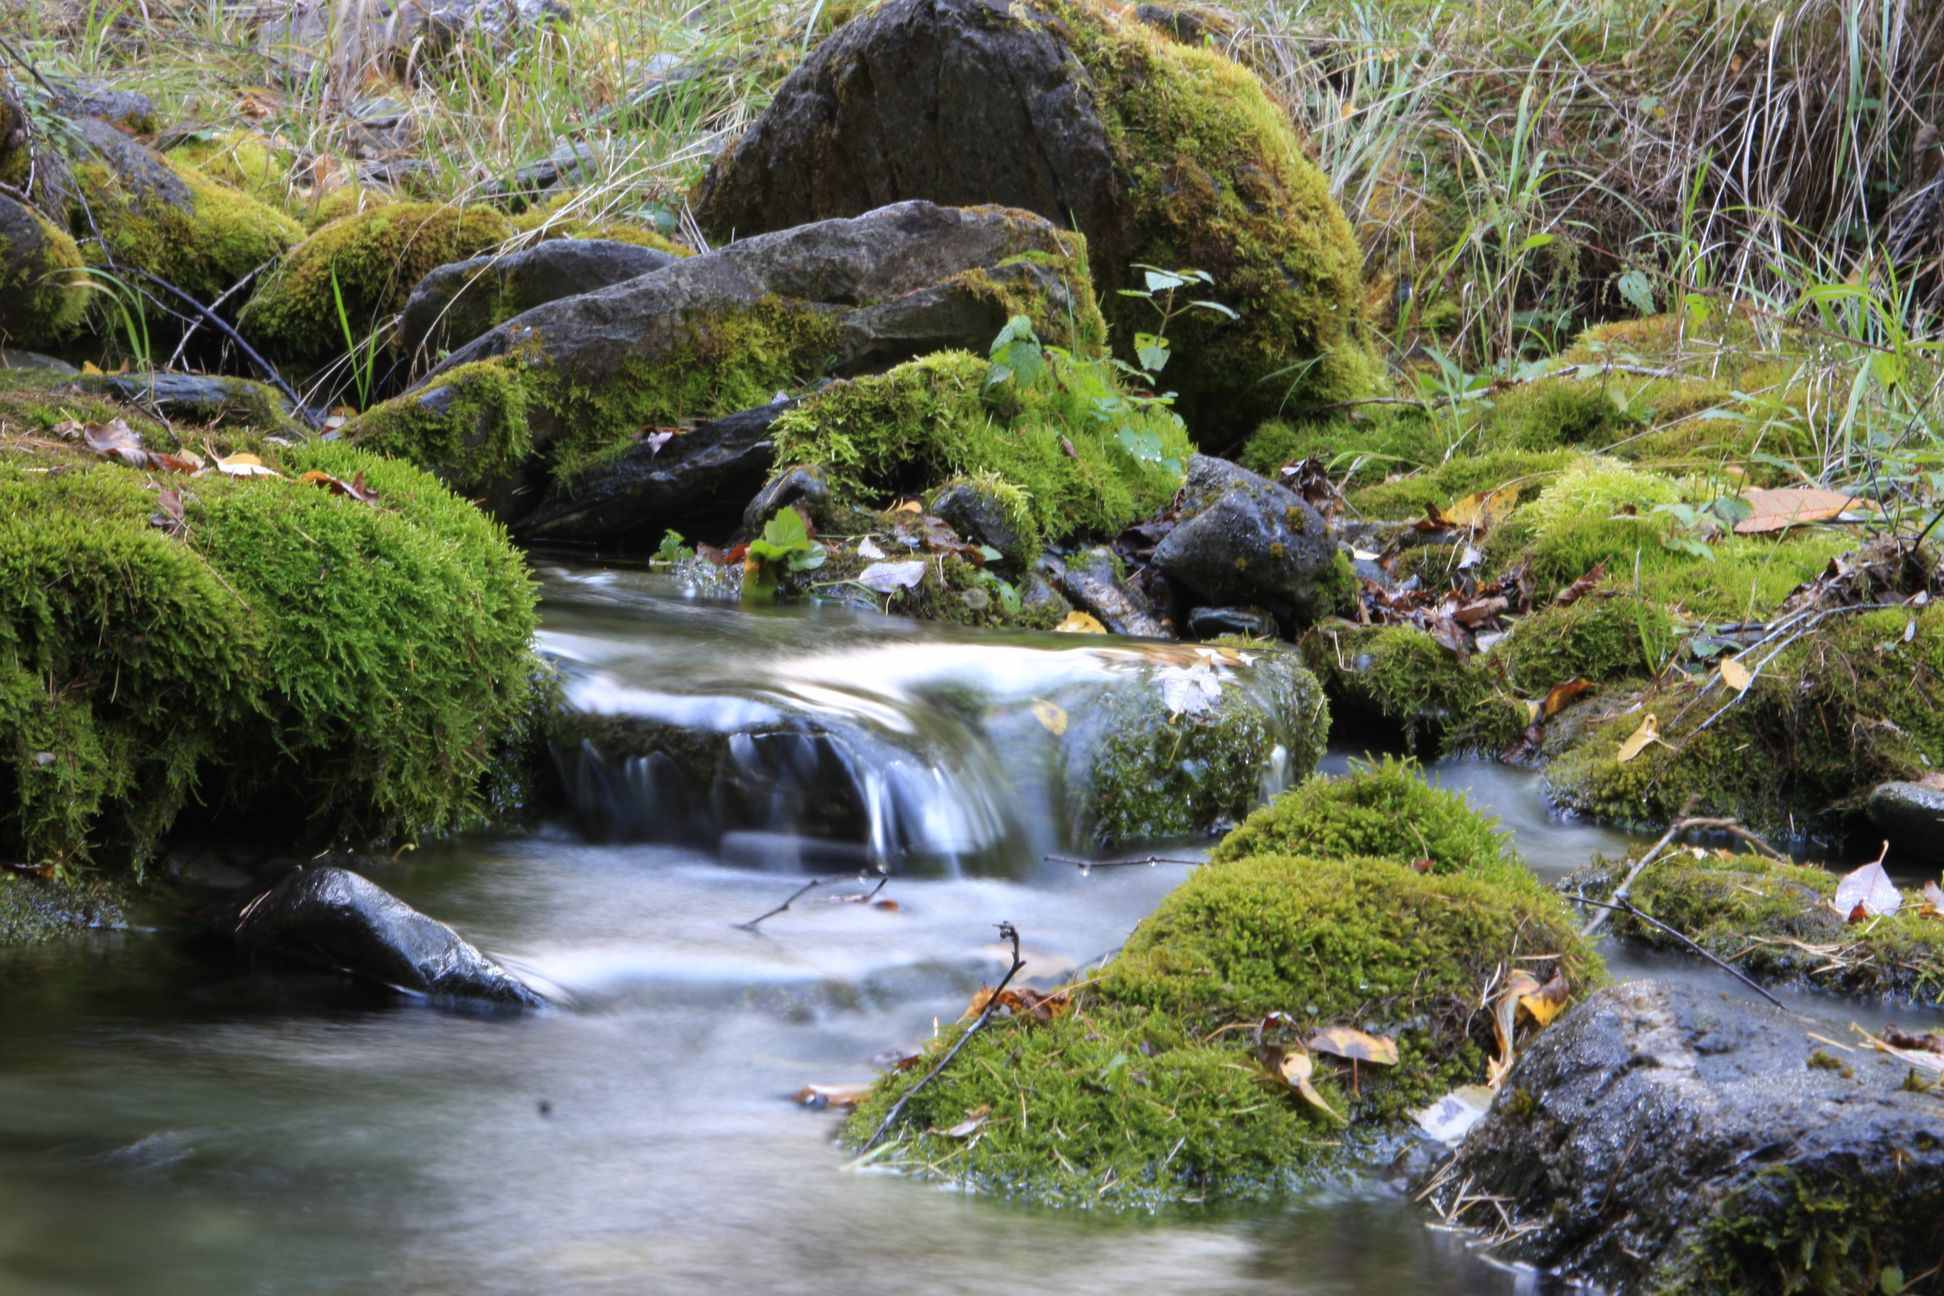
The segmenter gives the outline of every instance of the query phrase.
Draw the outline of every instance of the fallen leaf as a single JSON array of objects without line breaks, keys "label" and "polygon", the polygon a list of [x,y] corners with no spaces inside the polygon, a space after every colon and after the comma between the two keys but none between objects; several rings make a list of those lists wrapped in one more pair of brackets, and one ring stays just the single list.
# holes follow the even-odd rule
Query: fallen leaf
[{"label": "fallen leaf", "polygon": [[1296,1090],[1304,1100],[1342,1124],[1348,1122],[1332,1108],[1312,1084],[1314,1061],[1310,1054],[1300,1047],[1266,1049],[1275,1073],[1290,1087]]},{"label": "fallen leaf", "polygon": [[1427,875],[1434,871],[1435,861],[1427,857],[1420,857],[1411,862],[1412,870],[1421,875]]},{"label": "fallen leaf", "polygon": [[241,453],[216,459],[214,466],[224,475],[244,478],[264,476],[280,478],[281,474],[263,464],[257,455],[246,453]]},{"label": "fallen leaf", "polygon": [[1065,710],[1049,700],[1039,699],[1031,703],[1031,710],[1034,716],[1045,729],[1056,736],[1064,735],[1068,726],[1068,716]]},{"label": "fallen leaf", "polygon": [[890,511],[894,513],[918,515],[923,511],[919,502],[915,499],[906,499],[897,503]]},{"label": "fallen leaf", "polygon": [[953,1139],[962,1139],[969,1138],[983,1127],[989,1119],[989,1107],[982,1107],[969,1114],[966,1119],[948,1129],[936,1131],[945,1137]]},{"label": "fallen leaf", "polygon": [[1444,519],[1454,526],[1469,527],[1481,533],[1489,531],[1499,526],[1517,506],[1520,490],[1517,485],[1503,487],[1495,491],[1469,494],[1456,501],[1443,512]]},{"label": "fallen leaf", "polygon": [[1871,508],[1870,503],[1844,493],[1809,487],[1751,488],[1741,497],[1751,508],[1751,514],[1734,525],[1736,534],[1758,534],[1834,519],[1850,508]]},{"label": "fallen leaf", "polygon": [[1548,692],[1539,708],[1539,718],[1549,719],[1555,716],[1572,702],[1592,690],[1594,684],[1583,678],[1575,678],[1553,686]]},{"label": "fallen leaf", "polygon": [[791,1099],[800,1105],[816,1109],[822,1109],[833,1106],[853,1110],[869,1093],[872,1086],[868,1084],[842,1085],[823,1085],[809,1084],[793,1094]]},{"label": "fallen leaf", "polygon": [[1649,745],[1660,740],[1658,736],[1656,715],[1649,713],[1643,719],[1638,729],[1621,744],[1616,754],[1617,763],[1627,763],[1639,756]]},{"label": "fallen leaf", "polygon": [[1522,969],[1515,969],[1507,973],[1493,1002],[1493,1024],[1500,1055],[1488,1063],[1487,1086],[1497,1089],[1511,1069],[1515,1059],[1516,1017],[1520,1002],[1525,997],[1543,990],[1536,978]]},{"label": "fallen leaf", "polygon": [[333,475],[317,470],[309,470],[297,478],[300,483],[313,485],[367,504],[375,504],[378,497],[364,486],[363,473],[359,474],[354,482],[347,482]]},{"label": "fallen leaf", "polygon": [[1746,690],[1752,682],[1753,675],[1747,666],[1737,657],[1724,657],[1719,664],[1720,675],[1724,682],[1738,693]]},{"label": "fallen leaf", "polygon": [[179,537],[187,533],[187,525],[182,497],[179,491],[172,488],[162,488],[157,492],[158,511],[149,518],[150,523],[172,536]]},{"label": "fallen leaf", "polygon": [[861,558],[871,561],[881,560],[886,557],[886,553],[875,543],[871,537],[866,536],[860,542],[857,549],[857,555]]},{"label": "fallen leaf", "polygon": [[1520,996],[1519,1005],[1527,1011],[1538,1026],[1544,1028],[1565,1008],[1570,999],[1570,986],[1562,972],[1557,972],[1544,986]]},{"label": "fallen leaf", "polygon": [[1832,902],[1834,908],[1852,922],[1859,921],[1859,913],[1864,917],[1894,915],[1901,907],[1904,898],[1879,862],[1871,862],[1844,876],[1839,883]]},{"label": "fallen leaf", "polygon": [[1602,561],[1556,595],[1554,601],[1557,606],[1570,606],[1595,588],[1606,576],[1606,563]]},{"label": "fallen leaf", "polygon": [[1105,626],[1090,614],[1080,611],[1072,611],[1053,629],[1057,633],[1072,633],[1103,634],[1107,633]]},{"label": "fallen leaf", "polygon": [[866,587],[880,594],[889,594],[914,587],[922,581],[926,571],[926,561],[921,558],[898,562],[875,562],[863,569],[855,579]]},{"label": "fallen leaf", "polygon": [[1213,709],[1221,696],[1221,682],[1212,667],[1206,663],[1191,667],[1165,667],[1155,674],[1161,687],[1162,699],[1171,719],[1184,715],[1201,715]]},{"label": "fallen leaf", "polygon": [[1312,1052],[1323,1053],[1357,1061],[1389,1066],[1398,1064],[1398,1053],[1395,1041],[1389,1037],[1375,1036],[1347,1027],[1340,1026],[1323,1029],[1312,1035],[1305,1045]]},{"label": "fallen leaf", "polygon": [[129,466],[139,468],[149,466],[151,455],[142,445],[140,436],[123,419],[117,418],[106,424],[88,424],[82,430],[83,441],[91,451],[104,458],[116,458]]},{"label": "fallen leaf", "polygon": [[887,912],[899,912],[901,907],[898,901],[886,898],[878,900],[871,904],[874,909]]},{"label": "fallen leaf", "polygon": [[1473,1126],[1485,1115],[1495,1094],[1493,1089],[1484,1085],[1466,1085],[1456,1089],[1423,1108],[1410,1112],[1411,1118],[1433,1139],[1454,1146],[1462,1142]]},{"label": "fallen leaf", "polygon": [[1944,918],[1944,892],[1935,881],[1926,881],[1922,894],[1922,905],[1919,911],[1920,916],[1931,918]]}]

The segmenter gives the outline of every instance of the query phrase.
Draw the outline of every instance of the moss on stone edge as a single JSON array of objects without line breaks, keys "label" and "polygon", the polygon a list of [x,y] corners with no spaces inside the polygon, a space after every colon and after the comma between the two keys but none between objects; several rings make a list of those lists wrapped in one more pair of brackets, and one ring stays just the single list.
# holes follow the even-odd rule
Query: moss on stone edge
[{"label": "moss on stone edge", "polygon": [[1333,621],[1316,626],[1305,635],[1300,645],[1307,663],[1324,684],[1341,721],[1352,714],[1395,728],[1410,750],[1440,754],[1474,750],[1496,753],[1514,742],[1529,722],[1522,702],[1505,690],[1488,667],[1489,657],[1461,658],[1428,634],[1411,626],[1363,626]]},{"label": "moss on stone edge", "polygon": [[9,200],[0,203],[0,344],[31,348],[56,344],[76,331],[85,320],[90,302],[89,282],[80,272],[84,264],[79,248],[69,235],[32,210]]},{"label": "moss on stone edge", "polygon": [[1663,604],[1611,590],[1593,592],[1568,605],[1543,607],[1519,619],[1510,635],[1492,650],[1512,688],[1524,696],[1542,697],[1552,686],[1577,679],[1597,681],[1628,677],[1652,677],[1667,660],[1677,644],[1678,630]]},{"label": "moss on stone edge", "polygon": [[991,474],[1020,488],[1030,507],[1039,542],[1077,535],[1112,535],[1129,523],[1165,505],[1179,486],[1179,473],[1157,460],[1136,459],[1117,438],[1123,423],[1155,438],[1162,459],[1184,464],[1192,449],[1180,421],[1162,407],[1148,406],[1111,425],[1095,416],[1089,393],[1119,394],[1105,363],[1061,359],[1049,351],[1049,371],[1034,387],[988,386],[989,362],[965,352],[940,352],[875,375],[834,385],[782,415],[772,427],[779,466],[810,464],[824,468],[835,495],[846,502],[882,506],[957,476]]},{"label": "moss on stone edge", "polygon": [[409,462],[431,472],[460,495],[476,495],[518,478],[534,446],[528,421],[526,388],[517,367],[501,358],[467,364],[447,371],[423,387],[377,405],[346,426],[342,439],[370,451]]},{"label": "moss on stone edge", "polygon": [[316,362],[347,349],[335,293],[340,292],[351,329],[359,338],[401,311],[412,289],[432,269],[486,252],[516,232],[508,218],[492,209],[425,203],[391,203],[331,221],[297,245],[263,281],[240,315],[239,324],[246,337],[273,355]]},{"label": "moss on stone edge", "polygon": [[[1274,855],[1250,857],[1198,871],[1145,920],[1070,1015],[1050,1024],[996,1019],[911,1103],[890,1163],[994,1192],[1065,1204],[1129,1206],[1273,1195],[1306,1174],[1341,1167],[1411,1108],[1483,1075],[1492,1029],[1475,1004],[1488,979],[1514,958],[1559,953],[1574,986],[1594,984],[1603,974],[1557,897],[1465,877],[1422,876],[1393,859],[1324,860]],[[1248,1031],[1218,1029],[1287,1011],[1301,1031],[1343,1024],[1396,1037],[1401,1061],[1396,1068],[1362,1067],[1354,1095],[1347,1068],[1319,1056],[1316,1087],[1352,1124],[1347,1131],[1269,1077],[1251,1052]],[[848,1139],[859,1143],[927,1068],[923,1065],[885,1076],[845,1127]],[[987,1119],[975,1138],[952,1139],[944,1131],[979,1113]],[[927,1059],[951,1045],[960,1026],[929,1045]]]},{"label": "moss on stone edge", "polygon": [[87,203],[88,218],[99,231],[100,243],[83,246],[88,259],[155,274],[207,306],[260,267],[279,258],[302,239],[304,230],[287,216],[240,191],[209,178],[191,166],[161,160],[187,191],[187,206],[176,206],[161,192],[139,192],[122,183],[111,169],[97,160],[77,164],[73,172]]},{"label": "moss on stone edge", "polygon": [[273,836],[374,839],[447,829],[478,820],[497,740],[527,721],[535,595],[521,559],[496,526],[416,469],[335,444],[259,450],[287,475],[316,469],[349,479],[360,473],[381,498],[374,507],[293,480],[206,478],[180,483],[188,532],[178,537],[151,523],[158,501],[142,472],[59,452],[7,446],[0,456],[0,775],[10,812],[0,827],[6,853],[65,868],[93,857],[142,865],[193,797],[208,815],[255,812]]},{"label": "moss on stone edge", "polygon": [[127,925],[128,887],[96,877],[85,881],[68,878],[43,879],[0,870],[0,949],[42,942],[86,928],[118,928]]}]

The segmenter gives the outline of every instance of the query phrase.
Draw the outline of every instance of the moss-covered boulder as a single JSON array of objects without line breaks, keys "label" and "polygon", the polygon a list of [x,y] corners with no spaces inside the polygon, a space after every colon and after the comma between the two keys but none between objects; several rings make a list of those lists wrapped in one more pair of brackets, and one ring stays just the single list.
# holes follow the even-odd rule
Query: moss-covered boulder
[{"label": "moss-covered boulder", "polygon": [[[1570,917],[1554,896],[1470,877],[1421,875],[1397,859],[1260,855],[1204,868],[1170,895],[1065,1014],[1045,1024],[1026,1014],[991,1022],[907,1108],[888,1162],[994,1192],[1066,1204],[1136,1206],[1271,1195],[1317,1171],[1338,1169],[1369,1149],[1410,1110],[1461,1084],[1479,1082],[1495,1047],[1486,1015],[1474,1010],[1489,981],[1516,958],[1545,972],[1558,965],[1576,987],[1598,980],[1598,962],[1576,938]],[[1314,1087],[1348,1126],[1301,1099],[1257,1058],[1250,1030],[1270,1013],[1285,1013],[1297,1041],[1319,1028],[1346,1026],[1395,1039],[1399,1065],[1351,1070],[1319,1056]],[[927,1067],[887,1075],[845,1128],[860,1143]],[[927,1056],[952,1045],[962,1025],[933,1042]],[[976,1138],[954,1137],[953,1128],[982,1119]]]},{"label": "moss-covered boulder", "polygon": [[1242,427],[1277,410],[1364,395],[1377,372],[1362,339],[1361,251],[1321,172],[1304,155],[1300,139],[1253,74],[1211,50],[1184,48],[1090,0],[1035,0],[998,8],[978,0],[899,0],[874,9],[830,37],[781,86],[771,107],[710,170],[697,209],[707,229],[744,236],[910,197],[953,203],[997,201],[1070,222],[1088,238],[1118,348],[1131,360],[1135,332],[1152,329],[1159,318],[1148,303],[1117,292],[1144,287],[1142,264],[1210,272],[1213,295],[1241,315],[1232,323],[1194,311],[1170,325],[1175,357],[1166,373],[1193,420]]},{"label": "moss-covered boulder", "polygon": [[79,250],[70,236],[31,208],[0,194],[0,340],[11,346],[33,349],[57,345],[78,329],[88,313],[89,291]]},{"label": "moss-covered boulder", "polygon": [[1398,735],[1412,752],[1442,753],[1464,751],[1500,752],[1530,723],[1523,702],[1509,691],[1484,655],[1460,656],[1427,632],[1409,624],[1365,626],[1332,619],[1319,624],[1306,633],[1299,643],[1307,663],[1323,682],[1342,726],[1365,726],[1382,733]]},{"label": "moss-covered boulder", "polygon": [[382,204],[330,222],[302,241],[262,282],[241,313],[239,325],[251,341],[272,355],[316,363],[347,350],[346,323],[358,341],[402,310],[415,286],[433,269],[477,255],[509,238],[515,231],[505,215],[488,208],[425,203]]},{"label": "moss-covered boulder", "polygon": [[[1043,340],[1082,355],[1097,353],[1105,333],[1087,276],[1083,241],[1030,214],[998,208],[953,209],[905,202],[850,220],[830,221],[745,240],[595,293],[567,297],[526,311],[455,352],[419,386],[346,431],[357,437],[463,369],[488,363],[500,369],[519,394],[516,412],[510,393],[496,419],[506,430],[523,426],[535,459],[525,471],[551,488],[525,498],[526,508],[549,517],[555,538],[597,539],[646,531],[651,538],[672,523],[657,511],[654,467],[668,438],[679,438],[684,454],[710,458],[709,426],[821,377],[874,372],[921,353],[972,345],[984,350],[1010,318],[1024,316]],[[855,430],[851,476],[861,478],[889,431],[876,426]],[[440,445],[478,439],[465,431],[403,452],[434,470],[451,471],[439,458]],[[760,479],[739,499],[710,501],[714,514],[738,517]],[[1126,504],[1127,487],[1103,478],[1109,506]],[[579,507],[585,497],[603,501],[598,511]],[[825,409],[846,408],[834,394]]]},{"label": "moss-covered boulder", "polygon": [[[190,167],[159,156],[105,122],[89,118],[77,124],[77,135],[86,148],[73,159],[72,171],[81,199],[72,215],[72,227],[89,262],[123,273],[134,271],[160,278],[205,306],[212,305],[263,266],[278,259],[304,236],[301,227],[282,213]],[[165,289],[159,295],[179,307]]]},{"label": "moss-covered boulder", "polygon": [[[333,444],[278,447],[248,435],[207,434],[218,449],[250,446],[280,475],[178,477],[59,448],[15,399],[0,407],[0,855],[68,869],[87,861],[144,863],[181,816],[276,841],[403,837],[480,820],[500,748],[527,722],[535,596],[521,559],[491,522],[416,469]],[[168,431],[124,411],[151,451],[179,447]],[[374,502],[331,488],[331,479],[362,483]]]}]

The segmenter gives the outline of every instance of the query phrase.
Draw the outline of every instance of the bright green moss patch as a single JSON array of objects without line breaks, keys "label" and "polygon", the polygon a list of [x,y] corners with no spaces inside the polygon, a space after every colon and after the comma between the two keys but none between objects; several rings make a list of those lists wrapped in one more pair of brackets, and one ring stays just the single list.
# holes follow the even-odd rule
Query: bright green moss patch
[{"label": "bright green moss patch", "polygon": [[1515,886],[1534,885],[1533,878],[1511,849],[1509,837],[1491,817],[1473,808],[1462,795],[1427,784],[1415,762],[1387,757],[1378,762],[1359,763],[1343,776],[1315,775],[1252,814],[1223,840],[1210,856],[1211,863],[1223,863],[1255,855],[1300,854],[1320,858],[1382,857],[1409,863],[1428,859],[1433,874],[1474,876]]},{"label": "bright green moss patch", "polygon": [[1521,695],[1540,696],[1555,685],[1576,679],[1599,681],[1631,676],[1648,677],[1657,673],[1678,644],[1679,632],[1665,607],[1658,602],[1610,590],[1592,592],[1569,605],[1544,607],[1518,620],[1511,635],[1493,650],[1495,659],[1503,663],[1507,680]]},{"label": "bright green moss patch", "polygon": [[[1475,877],[1421,876],[1396,860],[1267,855],[1198,870],[1143,922],[1071,1014],[1049,1024],[995,1019],[911,1105],[890,1162],[989,1190],[1051,1202],[1149,1206],[1165,1202],[1268,1195],[1314,1171],[1339,1168],[1411,1108],[1482,1076],[1493,1045],[1489,1021],[1474,1009],[1486,983],[1515,959],[1549,974],[1553,955],[1574,987],[1590,987],[1604,978],[1600,960],[1580,942],[1562,901],[1541,889],[1502,887]],[[1271,1012],[1289,1013],[1299,1036],[1325,1026],[1350,1026],[1397,1040],[1398,1067],[1362,1066],[1353,1089],[1347,1067],[1319,1057],[1316,1085],[1348,1128],[1304,1103],[1256,1060],[1249,1028]],[[888,1074],[846,1125],[846,1137],[860,1143],[928,1067]],[[945,1131],[983,1115],[978,1138],[951,1138]],[[933,1057],[956,1037],[950,1032],[929,1047]]]},{"label": "bright green moss patch", "polygon": [[1519,487],[1523,499],[1533,495],[1583,457],[1569,450],[1535,452],[1519,451],[1461,454],[1428,470],[1384,481],[1350,492],[1350,502],[1364,515],[1385,518],[1404,518],[1424,516],[1427,506],[1447,507],[1468,494],[1491,492],[1512,486]]},{"label": "bright green moss patch", "polygon": [[494,210],[423,203],[393,203],[374,207],[327,223],[297,246],[263,282],[243,311],[239,322],[247,337],[275,354],[308,361],[323,360],[347,348],[338,309],[339,293],[353,334],[360,338],[401,310],[413,287],[432,269],[485,252],[515,233],[508,219]]},{"label": "bright green moss patch", "polygon": [[515,361],[498,358],[455,367],[421,388],[373,407],[344,429],[344,440],[368,450],[417,464],[463,495],[486,492],[517,478],[533,449],[525,385]]},{"label": "bright green moss patch", "polygon": [[1461,658],[1420,629],[1405,625],[1370,627],[1327,621],[1307,632],[1301,645],[1306,662],[1320,678],[1339,713],[1377,719],[1395,727],[1412,751],[1425,747],[1437,753],[1477,749],[1496,753],[1514,741],[1527,725],[1522,703],[1505,692],[1479,657]]},{"label": "bright green moss patch", "polygon": [[[1896,915],[1851,924],[1831,906],[1839,876],[1824,868],[1786,863],[1751,854],[1710,853],[1699,858],[1678,850],[1650,863],[1637,877],[1629,894],[1639,909],[1668,924],[1757,980],[1772,984],[1800,984],[1843,993],[1893,996],[1928,1006],[1944,1005],[1944,921],[1919,915],[1923,897],[1914,890],[1904,892],[1904,905]],[[1624,861],[1598,861],[1570,879],[1567,892],[1605,899],[1630,865]],[[1612,915],[1610,930],[1630,940],[1673,951],[1686,949],[1661,930],[1621,912]]]},{"label": "bright green moss patch", "polygon": [[[955,476],[989,473],[1020,488],[1029,503],[1038,539],[1053,540],[1076,534],[1109,535],[1167,503],[1180,484],[1180,468],[1193,451],[1179,420],[1161,406],[1141,406],[1111,420],[1100,418],[1095,400],[1121,396],[1111,372],[1101,363],[1064,359],[1049,350],[1047,370],[1035,384],[989,384],[989,362],[964,352],[942,352],[827,389],[782,415],[772,427],[779,465],[811,464],[823,467],[838,496],[882,506]],[[1151,441],[1152,453],[1137,457],[1118,434],[1124,428]]]},{"label": "bright green moss patch", "polygon": [[[183,525],[160,525],[149,474],[15,440],[0,440],[0,779],[10,811],[0,823],[0,853],[67,868],[89,858],[142,864],[181,813],[252,820],[270,840],[398,837],[477,821],[496,742],[526,721],[534,596],[521,559],[491,522],[416,469],[330,443],[259,451],[290,477],[282,480],[208,477],[182,484]],[[365,481],[381,500],[371,506],[290,479],[310,468]]]},{"label": "bright green moss patch", "polygon": [[1272,480],[1281,464],[1308,458],[1321,460],[1334,477],[1359,485],[1443,461],[1446,444],[1444,433],[1427,418],[1415,410],[1399,413],[1383,411],[1354,418],[1340,417],[1313,423],[1273,419],[1260,425],[1245,444],[1238,460],[1244,466]]}]

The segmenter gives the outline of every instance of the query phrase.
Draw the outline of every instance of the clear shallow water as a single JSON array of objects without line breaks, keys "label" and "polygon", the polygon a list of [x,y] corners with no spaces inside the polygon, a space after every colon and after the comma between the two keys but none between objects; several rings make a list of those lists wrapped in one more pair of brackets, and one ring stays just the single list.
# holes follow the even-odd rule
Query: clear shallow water
[{"label": "clear shallow water", "polygon": [[[896,912],[825,900],[858,888],[833,881],[751,934],[731,926],[782,902],[795,877],[730,867],[691,847],[589,844],[560,827],[522,837],[451,842],[374,873],[377,880],[556,991],[567,1007],[518,1018],[482,1017],[372,1001],[327,982],[234,975],[195,961],[159,934],[101,934],[56,948],[0,956],[0,1293],[344,1292],[1189,1293],[1510,1293],[1542,1290],[1535,1278],[1486,1265],[1382,1185],[1349,1183],[1274,1207],[1129,1218],[1034,1211],[846,1166],[830,1140],[835,1118],[787,1100],[802,1084],[866,1080],[876,1054],[918,1041],[1005,966],[992,924],[1010,919],[1024,932],[1029,977],[1049,977],[1111,948],[1184,874],[1179,866],[1081,872],[1023,856],[999,876],[894,877],[883,893]],[[856,644],[855,620],[671,605],[648,588],[603,579],[607,607],[552,605],[549,633],[589,637],[624,655],[628,639],[684,625],[695,646]],[[1536,867],[1549,876],[1622,839],[1548,819],[1529,776],[1483,764],[1448,764],[1435,774],[1505,820]],[[924,631],[890,625],[918,651],[945,660]],[[1666,970],[1738,989],[1708,969],[1669,963]]]}]

